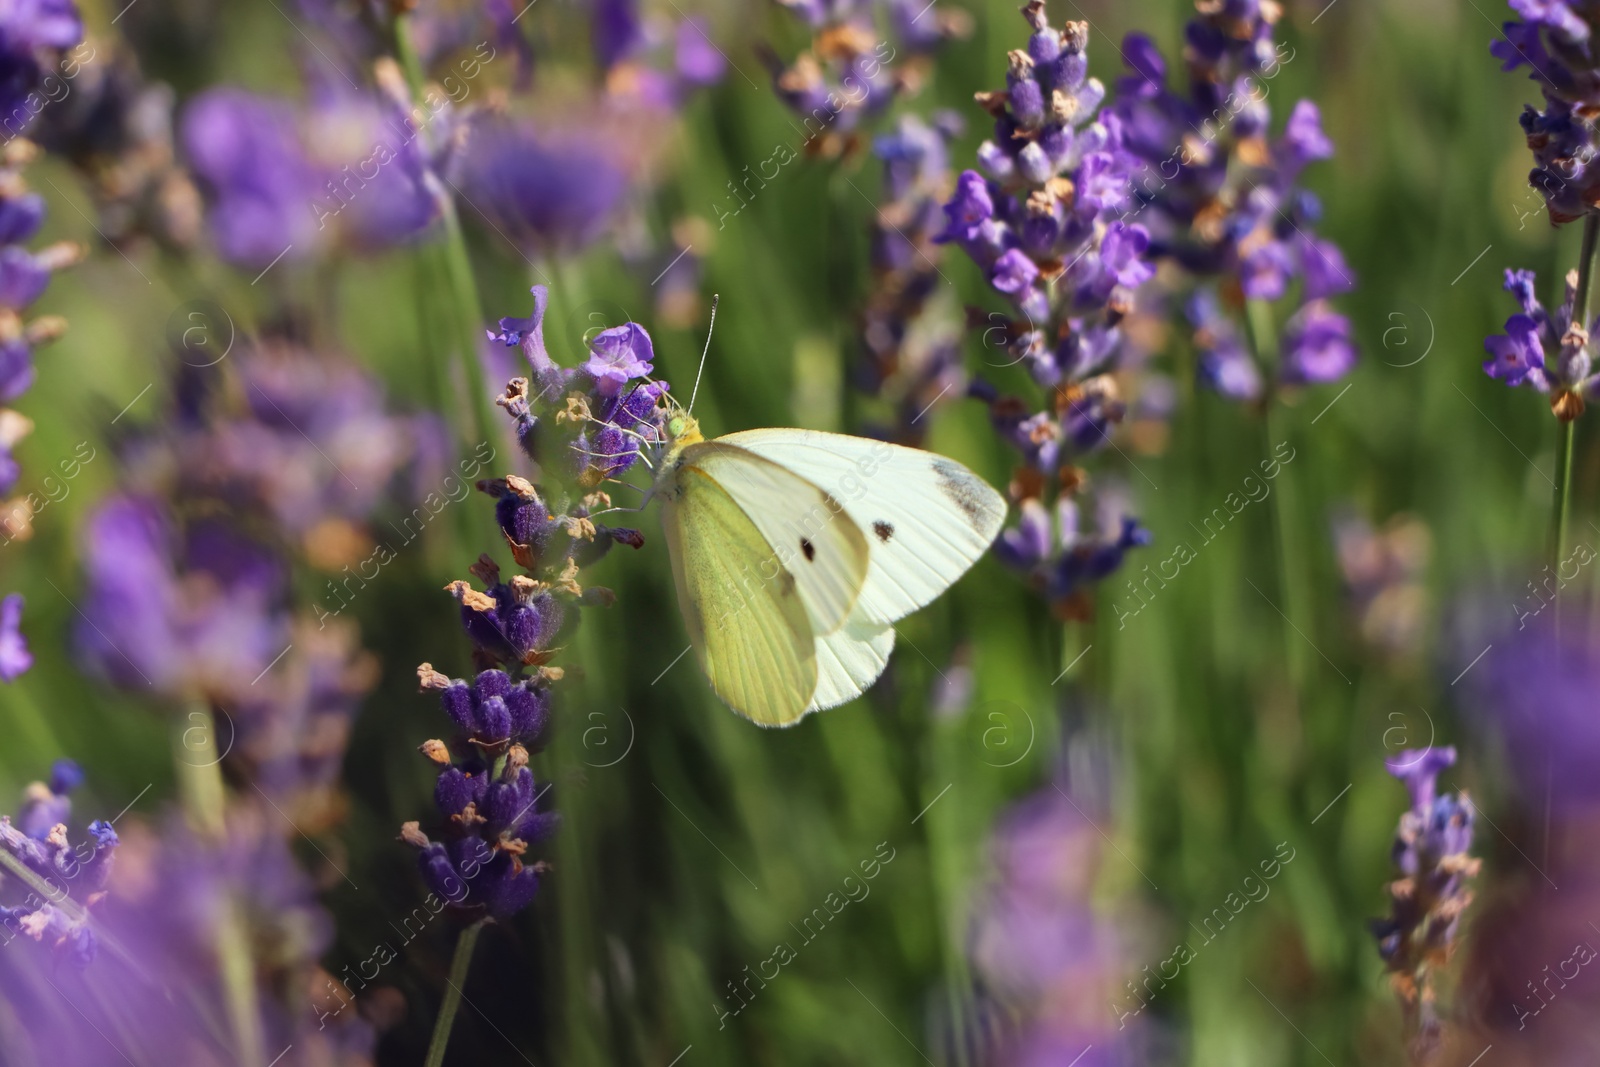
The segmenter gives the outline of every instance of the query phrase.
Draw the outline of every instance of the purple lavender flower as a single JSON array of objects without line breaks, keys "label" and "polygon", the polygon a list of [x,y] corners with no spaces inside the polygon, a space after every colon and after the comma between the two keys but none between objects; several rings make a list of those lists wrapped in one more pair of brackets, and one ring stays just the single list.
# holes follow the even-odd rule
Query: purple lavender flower
[{"label": "purple lavender flower", "polygon": [[1325,384],[1339,380],[1353,369],[1357,360],[1357,354],[1348,318],[1333,312],[1324,301],[1314,301],[1302,307],[1285,325],[1283,344],[1284,348],[1281,375],[1283,383],[1298,385]]},{"label": "purple lavender flower", "polygon": [[[317,903],[315,884],[299,866],[276,828],[282,817],[241,803],[229,809],[226,835],[219,839],[198,835],[184,819],[172,815],[152,826],[129,814],[115,863],[92,909],[91,923],[102,948],[90,968],[61,967],[8,954],[7,966],[0,969],[0,993],[23,1022],[11,1037],[45,1063],[82,1064],[121,1062],[218,1064],[238,1062],[239,1053],[222,1021],[241,1005],[226,1002],[227,982],[217,962],[225,930],[238,923],[251,946],[250,1001],[245,1005],[262,1035],[261,1061],[290,1046],[309,1061],[357,1065],[371,1062],[375,1037],[372,1026],[327,992],[334,989],[353,1007],[353,994],[367,984],[351,968],[342,983],[318,967],[317,960],[331,948],[331,919]],[[63,881],[76,894],[85,874]]]},{"label": "purple lavender flower", "polygon": [[426,150],[425,128],[451,122],[448,107],[436,116],[419,108],[411,113],[394,101],[331,93],[314,100],[309,108],[231,88],[207,91],[189,105],[183,120],[182,139],[190,164],[213,200],[209,221],[222,256],[242,266],[262,268],[282,257],[303,261],[330,250],[338,240],[358,251],[378,250],[417,238],[440,213],[437,186]]},{"label": "purple lavender flower", "polygon": [[1418,751],[1404,751],[1386,761],[1387,770],[1406,785],[1412,799],[1411,809],[1401,816],[1392,856],[1403,877],[1387,886],[1393,901],[1390,917],[1372,923],[1379,950],[1404,1010],[1419,1059],[1436,1046],[1442,1033],[1434,989],[1435,974],[1449,963],[1461,915],[1473,900],[1467,881],[1477,874],[1482,862],[1469,856],[1476,812],[1466,793],[1438,794],[1437,776],[1456,762],[1455,748],[1430,748]]},{"label": "purple lavender flower", "polygon": [[73,0],[19,0],[8,4],[0,12],[0,116],[8,134],[14,136],[26,128],[37,109],[27,106],[27,98],[37,87],[54,55],[79,43],[83,37],[83,23]]},{"label": "purple lavender flower", "polygon": [[1600,100],[1600,63],[1594,55],[1591,21],[1593,13],[1584,5],[1562,0],[1511,0],[1511,9],[1524,20],[1504,23],[1504,34],[1490,45],[1491,54],[1502,61],[1507,72],[1528,64],[1531,78],[1540,84],[1545,105],[1543,110],[1527,105],[1520,119],[1535,161],[1528,183],[1544,197],[1552,225],[1561,225],[1591,213],[1600,197],[1600,169],[1594,165],[1599,145],[1593,120],[1596,102]]},{"label": "purple lavender flower", "polygon": [[[393,491],[407,462],[420,466],[435,420],[390,413],[378,385],[333,353],[317,354],[271,338],[243,345],[212,366],[180,365],[173,409],[153,430],[126,435],[119,450],[121,491],[94,508],[85,531],[83,557],[87,580],[76,642],[88,666],[114,684],[173,705],[208,698],[227,716],[217,731],[231,769],[262,790],[309,832],[331,825],[341,814],[337,785],[349,729],[362,698],[377,682],[377,666],[342,611],[439,511],[470,493],[471,476],[427,474],[417,509],[386,531],[369,526],[368,517]],[[291,558],[334,575],[310,609],[296,610],[289,582]],[[476,472],[486,457],[481,453],[460,470]]]},{"label": "purple lavender flower", "polygon": [[1234,320],[1223,312],[1214,294],[1209,290],[1202,289],[1193,294],[1186,307],[1187,315],[1194,330],[1194,341],[1199,353],[1199,378],[1203,383],[1229,399],[1251,401],[1261,398],[1264,391],[1263,377]]},{"label": "purple lavender flower", "polygon": [[[261,517],[303,546],[316,564],[332,571],[359,560],[371,550],[370,537],[354,528],[388,496],[399,473],[423,451],[420,443],[439,432],[431,416],[394,415],[381,386],[336,351],[312,351],[273,337],[254,344],[240,343],[218,367],[191,365],[218,357],[184,351],[178,388],[185,409],[166,433],[128,449],[129,483],[154,490],[175,473],[178,494],[219,498]],[[337,546],[340,538],[355,548]],[[441,479],[429,478],[431,490]]]},{"label": "purple lavender flower", "polygon": [[[16,141],[0,154],[0,317],[6,321],[0,331],[0,404],[16,400],[32,386],[35,376],[33,349],[61,335],[66,326],[63,320],[49,316],[24,323],[22,316],[42,294],[54,272],[80,260],[84,250],[70,242],[60,242],[36,250],[26,247],[42,225],[45,213],[42,197],[26,188],[20,167],[37,153],[29,142]],[[7,448],[20,435],[18,426],[5,427]]]},{"label": "purple lavender flower", "polygon": [[174,127],[175,92],[167,85],[145,79],[132,48],[98,39],[75,50],[60,66],[61,77],[71,80],[71,93],[52,102],[28,135],[47,152],[70,161],[94,200],[97,228],[106,241],[120,248],[149,237],[167,249],[184,252],[196,247],[203,230],[203,204],[192,178],[178,160]]},{"label": "purple lavender flower", "polygon": [[1430,602],[1426,580],[1432,540],[1427,524],[1412,516],[1395,516],[1379,530],[1358,513],[1342,509],[1334,515],[1331,525],[1336,556],[1359,634],[1369,646],[1401,662],[1415,657],[1426,636]]},{"label": "purple lavender flower", "polygon": [[[589,357],[581,367],[562,368],[552,360],[543,342],[542,321],[548,298],[544,286],[533,287],[534,315],[525,319],[500,319],[500,330],[487,332],[490,339],[522,350],[530,365],[531,379],[515,378],[497,401],[516,422],[516,433],[526,453],[552,477],[588,490],[625,473],[638,461],[642,443],[660,440],[657,403],[668,391],[668,383],[644,380],[652,365],[653,347],[647,331],[633,323],[603,331],[592,340]],[[499,484],[485,489],[503,498]],[[566,520],[586,519],[587,510]]]},{"label": "purple lavender flower", "polygon": [[1023,455],[1024,464],[1010,487],[1020,518],[1002,537],[1000,557],[1026,574],[1062,618],[1084,618],[1091,612],[1085,589],[1117,568],[1125,551],[1149,539],[1132,517],[1121,517],[1104,530],[1080,535],[1076,522],[1087,480],[1075,461],[1109,442],[1126,409],[1116,380],[1122,344],[1120,324],[1133,306],[1133,292],[1151,278],[1148,231],[1124,220],[1133,163],[1116,120],[1098,114],[1106,88],[1087,74],[1088,23],[1069,22],[1060,30],[1050,25],[1043,0],[1033,0],[1021,10],[1031,30],[1026,49],[1010,52],[1006,89],[978,94],[979,102],[994,119],[994,134],[977,152],[987,176],[968,169],[957,178],[954,194],[944,206],[947,224],[935,240],[959,245],[1010,304],[1010,315],[972,316],[998,366],[1021,365],[1049,397],[1043,411],[980,380],[968,392],[988,404],[996,431]]},{"label": "purple lavender flower", "polygon": [[859,146],[858,130],[886,111],[895,98],[916,93],[922,80],[919,64],[947,40],[968,35],[972,22],[965,12],[928,3],[912,6],[894,0],[886,4],[892,34],[885,38],[874,24],[874,4],[849,0],[782,0],[811,29],[812,42],[789,63],[767,50],[763,54],[778,97],[802,120],[807,153],[835,159]]},{"label": "purple lavender flower", "polygon": [[653,349],[648,333],[634,322],[604,330],[590,342],[588,360],[580,367],[560,367],[546,349],[542,326],[549,293],[535,286],[532,316],[501,319],[489,339],[524,351],[532,378],[513,378],[498,401],[515,423],[517,438],[540,471],[538,483],[513,475],[481,480],[477,488],[496,499],[495,519],[521,573],[503,580],[498,564],[487,553],[470,569],[483,591],[464,580],[450,583],[479,673],[470,681],[450,678],[426,663],[417,668],[422,691],[437,693],[456,734],[453,743],[430,739],[420,749],[440,769],[434,796],[444,827],[442,839],[429,838],[417,820],[403,824],[401,838],[418,850],[421,872],[432,893],[466,912],[505,918],[533,902],[544,864],[524,861],[528,849],[556,829],[558,817],[538,809],[542,793],[528,767],[529,751],[542,744],[563,669],[552,664],[562,638],[585,607],[611,603],[611,591],[579,584],[581,570],[618,543],[639,547],[644,540],[637,531],[604,526],[592,518],[610,502],[598,485],[621,474],[638,458],[641,441],[661,441],[659,400],[667,383],[642,380],[652,367]]},{"label": "purple lavender flower", "polygon": [[21,630],[21,617],[25,599],[20,594],[12,593],[0,600],[0,679],[10,684],[33,666],[33,659]]},{"label": "purple lavender flower", "polygon": [[1129,939],[1113,917],[1101,913],[1091,901],[1102,848],[1100,834],[1078,805],[1053,787],[1022,802],[1005,815],[994,832],[990,848],[994,879],[975,915],[970,936],[973,964],[1015,1021],[990,1062],[1026,1067],[1072,1062],[1093,1063],[1101,1067],[1130,1063],[1139,1028],[1127,1022],[1140,1011],[1124,1007],[1130,999],[1124,989]]},{"label": "purple lavender flower", "polygon": [[[1480,719],[1493,729],[1504,745],[1519,792],[1527,804],[1541,809],[1547,802],[1558,812],[1576,817],[1600,803],[1600,785],[1588,770],[1600,756],[1600,727],[1591,713],[1596,686],[1600,684],[1600,651],[1584,639],[1576,616],[1568,615],[1565,628],[1555,627],[1556,605],[1545,611],[1544,599],[1528,593],[1516,607],[1520,622],[1513,631],[1495,635],[1495,650],[1480,666],[1489,668],[1475,679],[1474,693]],[[1593,551],[1581,546],[1577,560],[1593,560]],[[1553,601],[1556,586],[1547,578],[1545,585]],[[1560,568],[1576,567],[1576,560],[1568,560]]]},{"label": "purple lavender flower", "polygon": [[1536,297],[1536,277],[1532,271],[1506,270],[1504,286],[1513,294],[1522,310],[1507,320],[1504,334],[1492,335],[1484,342],[1489,358],[1483,364],[1484,372],[1510,386],[1526,385],[1549,396],[1552,413],[1563,422],[1573,421],[1583,413],[1587,400],[1600,390],[1600,373],[1595,373],[1589,349],[1591,331],[1600,325],[1600,317],[1586,324],[1572,322],[1577,298],[1578,271],[1567,272],[1565,299],[1554,312],[1548,311]]},{"label": "purple lavender flower", "polygon": [[82,772],[74,762],[62,760],[53,769],[50,781],[29,784],[15,826],[9,816],[0,815],[0,849],[29,871],[35,881],[49,885],[51,892],[44,898],[33,892],[17,906],[0,906],[0,934],[8,945],[18,934],[50,947],[53,953],[82,969],[94,961],[99,944],[87,910],[97,903],[109,875],[118,840],[115,830],[102,820],[89,824],[87,839],[74,846],[68,840],[66,824],[72,809],[67,794],[82,781]]},{"label": "purple lavender flower", "polygon": [[76,642],[90,667],[120,686],[182,700],[204,692],[231,703],[288,643],[286,616],[277,609],[284,592],[284,568],[263,545],[216,521],[197,523],[192,530],[178,530],[155,498],[124,495],[109,498],[95,509],[84,534],[83,557],[88,583]]},{"label": "purple lavender flower", "polygon": [[37,840],[46,840],[57,825],[67,822],[71,813],[70,793],[83,783],[84,777],[81,767],[72,760],[62,759],[52,765],[49,781],[31,783],[25,790],[23,805],[16,818],[17,828],[24,834]]},{"label": "purple lavender flower", "polygon": [[632,379],[647,377],[652,368],[653,348],[648,332],[636,324],[630,323],[621,327],[614,327],[600,332],[590,342],[590,357],[583,365],[583,369],[594,378],[600,396],[615,398]]},{"label": "purple lavender flower", "polygon": [[884,163],[884,194],[872,233],[873,285],[862,317],[863,356],[858,370],[859,387],[893,404],[896,418],[887,435],[904,444],[919,445],[937,403],[964,395],[968,380],[961,354],[958,322],[937,298],[942,279],[939,264],[944,250],[935,240],[944,227],[942,204],[952,192],[948,145],[962,131],[963,121],[953,112],[939,112],[931,124],[912,114],[902,115],[891,131],[876,138],[873,151]]},{"label": "purple lavender flower", "polygon": [[1122,46],[1130,71],[1118,84],[1111,115],[1129,152],[1136,157],[1129,214],[1150,229],[1150,258],[1170,260],[1199,279],[1216,278],[1230,309],[1241,301],[1297,300],[1301,307],[1286,321],[1280,365],[1269,374],[1225,320],[1224,304],[1206,288],[1188,312],[1196,331],[1200,382],[1233,399],[1256,401],[1274,384],[1304,386],[1337,381],[1352,370],[1357,357],[1349,322],[1323,301],[1354,288],[1355,278],[1338,247],[1314,233],[1322,208],[1316,196],[1298,186],[1304,167],[1334,155],[1315,103],[1298,100],[1278,138],[1270,135],[1271,117],[1261,79],[1275,76],[1282,59],[1271,35],[1280,10],[1276,3],[1207,1],[1186,28],[1190,83],[1187,95],[1167,88],[1167,63],[1147,36],[1131,33]]},{"label": "purple lavender flower", "polygon": [[630,180],[614,153],[597,136],[582,130],[548,131],[500,116],[486,116],[474,122],[463,162],[462,188],[467,198],[490,216],[496,226],[521,247],[533,252],[576,251],[597,238],[619,212]]}]

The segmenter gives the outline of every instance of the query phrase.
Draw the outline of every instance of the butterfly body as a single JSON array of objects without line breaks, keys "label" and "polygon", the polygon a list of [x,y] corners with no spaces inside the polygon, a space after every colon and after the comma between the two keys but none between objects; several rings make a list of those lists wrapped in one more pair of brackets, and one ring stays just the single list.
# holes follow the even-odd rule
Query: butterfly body
[{"label": "butterfly body", "polygon": [[746,431],[707,441],[691,416],[673,413],[653,493],[658,499],[681,609],[700,663],[717,694],[738,713],[763,726],[789,726],[807,713],[841,704],[857,696],[882,673],[894,644],[893,622],[931,601],[989,548],[1003,520],[1006,505],[1000,495],[966,468],[943,457],[878,441],[812,431],[780,429]]}]

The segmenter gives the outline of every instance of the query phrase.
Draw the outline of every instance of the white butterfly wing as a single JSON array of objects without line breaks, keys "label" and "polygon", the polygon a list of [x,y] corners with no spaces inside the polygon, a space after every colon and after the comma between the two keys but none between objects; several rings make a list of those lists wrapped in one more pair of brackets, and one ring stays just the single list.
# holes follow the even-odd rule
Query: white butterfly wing
[{"label": "white butterfly wing", "polygon": [[846,623],[868,577],[869,551],[866,536],[838,502],[801,472],[721,439],[684,448],[678,472],[694,471],[711,480],[738,505],[771,548],[757,566],[756,580],[769,581],[781,570],[791,574],[815,634],[831,634]]},{"label": "white butterfly wing", "polygon": [[762,726],[789,726],[809,711],[818,680],[817,643],[793,576],[780,568],[766,581],[760,576],[763,564],[772,557],[771,547],[751,519],[715,481],[695,467],[685,467],[676,473],[672,489],[662,502],[662,519],[680,605],[696,655],[716,694],[735,711]]},{"label": "white butterfly wing", "polygon": [[931,602],[957,579],[992,545],[1006,514],[1005,500],[993,488],[958,462],[925,451],[857,437],[797,429],[757,429],[719,437],[715,443],[735,446],[764,458],[815,485],[841,505],[871,545],[868,572],[850,623],[890,624]]},{"label": "white butterfly wing", "polygon": [[816,638],[818,681],[816,691],[807,710],[812,711],[832,708],[854,699],[877,680],[886,666],[895,641],[895,632],[891,625],[877,625],[854,618],[838,631]]}]

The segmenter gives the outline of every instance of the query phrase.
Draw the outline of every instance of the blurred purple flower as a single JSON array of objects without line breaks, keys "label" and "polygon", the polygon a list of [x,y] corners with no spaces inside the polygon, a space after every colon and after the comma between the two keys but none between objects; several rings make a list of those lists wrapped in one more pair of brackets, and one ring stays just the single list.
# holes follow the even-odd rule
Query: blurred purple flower
[{"label": "blurred purple flower", "polygon": [[[23,1025],[7,1037],[36,1061],[62,1064],[163,1063],[218,1067],[239,1063],[239,1052],[218,1022],[241,1006],[225,1004],[226,981],[219,964],[225,929],[240,923],[249,942],[254,1000],[243,1007],[256,1017],[266,1058],[293,1045],[297,1063],[337,1063],[354,1067],[372,1062],[374,1029],[353,1012],[343,1018],[315,1007],[336,983],[316,962],[331,946],[331,920],[317,903],[314,883],[297,866],[287,844],[261,811],[242,804],[230,807],[226,833],[220,840],[197,835],[187,821],[174,815],[151,827],[131,816],[102,898],[93,908],[93,928],[119,951],[101,952],[90,968],[64,968],[13,958],[0,971],[0,992]],[[76,891],[82,875],[66,883]]]},{"label": "blurred purple flower", "polygon": [[1339,380],[1353,369],[1358,359],[1348,318],[1334,312],[1322,301],[1312,301],[1301,308],[1285,325],[1283,342],[1284,350],[1281,380],[1289,384],[1301,385],[1324,384]]},{"label": "blurred purple flower", "polygon": [[76,644],[90,667],[119,685],[178,701],[205,692],[232,703],[287,644],[287,617],[278,609],[284,594],[284,568],[263,546],[216,520],[196,522],[190,530],[176,531],[156,499],[116,494],[97,506],[86,528],[82,549],[87,584]]},{"label": "blurred purple flower", "polygon": [[968,941],[973,964],[1015,1021],[990,1062],[1007,1067],[1040,1067],[1071,1062],[1129,1066],[1138,1061],[1133,1047],[1141,1028],[1119,1021],[1109,1006],[1127,999],[1122,982],[1131,968],[1127,958],[1129,939],[1114,917],[1099,912],[1092,900],[1102,847],[1102,834],[1076,803],[1054,787],[1021,802],[1004,815],[994,831],[989,850],[994,879],[977,907]]},{"label": "blurred purple flower", "polygon": [[919,445],[938,403],[963,397],[968,379],[962,360],[959,322],[940,301],[942,246],[935,240],[945,227],[942,206],[951,193],[949,145],[965,125],[955,112],[937,112],[930,123],[913,114],[902,115],[888,132],[874,139],[873,152],[883,163],[884,193],[872,231],[873,282],[862,317],[863,356],[857,374],[860,387],[894,405],[895,421],[885,434],[900,443]]},{"label": "blurred purple flower", "polygon": [[1436,974],[1449,963],[1461,915],[1473,900],[1467,881],[1477,874],[1482,862],[1467,855],[1472,843],[1475,809],[1465,793],[1439,795],[1436,777],[1456,762],[1455,748],[1429,748],[1418,751],[1403,751],[1385,761],[1388,771],[1405,784],[1411,796],[1411,809],[1401,816],[1393,850],[1393,860],[1403,877],[1387,886],[1393,902],[1390,916],[1371,924],[1378,948],[1405,1013],[1417,1062],[1424,1062],[1443,1036],[1434,985]]},{"label": "blurred purple flower", "polygon": [[66,823],[70,817],[72,806],[69,794],[84,782],[84,774],[78,764],[68,758],[53,763],[49,781],[31,783],[24,792],[24,802],[16,817],[16,826],[23,834],[40,841],[47,840],[56,825]]},{"label": "blurred purple flower", "polygon": [[1194,340],[1199,353],[1199,376],[1201,381],[1226,398],[1247,401],[1259,399],[1265,390],[1261,371],[1241,336],[1235,321],[1223,312],[1213,291],[1201,288],[1193,294],[1186,305],[1186,312],[1194,331]]},{"label": "blurred purple flower", "polygon": [[597,238],[611,222],[628,192],[628,176],[598,138],[582,131],[556,132],[538,129],[532,124],[494,115],[473,123],[463,160],[462,189],[468,201],[485,212],[505,235],[527,251],[543,254],[576,251]]},{"label": "blurred purple flower", "polygon": [[75,3],[70,0],[12,0],[0,7],[0,113],[8,134],[14,135],[23,131],[37,110],[26,105],[27,98],[35,91],[46,72],[46,66],[53,63],[52,53],[72,48],[83,39],[83,23]]},{"label": "blurred purple flower", "polygon": [[719,82],[726,72],[728,61],[710,37],[711,28],[707,20],[701,17],[692,16],[682,20],[677,27],[675,37],[674,66],[679,77],[689,85],[706,86]]},{"label": "blurred purple flower", "polygon": [[1427,525],[1413,516],[1395,516],[1379,530],[1355,511],[1342,509],[1334,514],[1331,524],[1336,557],[1360,635],[1372,648],[1400,660],[1412,659],[1419,650],[1427,632],[1430,599],[1426,582],[1432,539]]},{"label": "blurred purple flower", "polygon": [[209,222],[223,258],[242,266],[262,268],[282,257],[303,261],[328,252],[338,243],[357,251],[375,251],[416,238],[427,230],[440,211],[421,127],[449,122],[448,111],[437,117],[420,108],[409,115],[391,101],[339,93],[324,94],[307,107],[229,87],[210,89],[188,105],[182,124],[182,140],[191,166],[212,199]]},{"label": "blurred purple flower", "polygon": [[1261,79],[1275,77],[1283,61],[1272,31],[1282,9],[1274,2],[1204,3],[1187,27],[1188,93],[1167,88],[1167,63],[1148,36],[1130,33],[1122,47],[1130,73],[1118,82],[1111,118],[1136,162],[1130,175],[1128,216],[1139,219],[1150,231],[1150,258],[1170,260],[1198,279],[1218,279],[1232,311],[1235,293],[1251,301],[1278,301],[1291,296],[1298,278],[1300,310],[1286,322],[1282,364],[1275,369],[1256,366],[1237,330],[1224,327],[1225,310],[1209,295],[1189,308],[1202,356],[1198,368],[1202,383],[1233,399],[1257,401],[1273,380],[1298,387],[1335,381],[1349,373],[1358,358],[1349,323],[1321,301],[1354,288],[1355,278],[1338,247],[1313,233],[1322,213],[1318,198],[1298,186],[1306,165],[1332,157],[1334,149],[1313,101],[1296,102],[1279,137],[1270,137],[1271,116]]},{"label": "blurred purple flower", "polygon": [[20,594],[12,593],[0,600],[0,679],[10,684],[33,666],[33,659],[21,630],[21,617],[25,599]]},{"label": "blurred purple flower", "polygon": [[1590,771],[1600,756],[1600,722],[1593,713],[1596,692],[1600,692],[1600,650],[1584,638],[1574,615],[1567,618],[1568,625],[1557,633],[1554,610],[1524,619],[1515,630],[1494,637],[1494,649],[1474,674],[1474,693],[1481,719],[1496,731],[1505,747],[1520,793],[1527,803],[1541,807],[1547,802],[1560,812],[1579,812],[1600,802],[1600,782]]}]

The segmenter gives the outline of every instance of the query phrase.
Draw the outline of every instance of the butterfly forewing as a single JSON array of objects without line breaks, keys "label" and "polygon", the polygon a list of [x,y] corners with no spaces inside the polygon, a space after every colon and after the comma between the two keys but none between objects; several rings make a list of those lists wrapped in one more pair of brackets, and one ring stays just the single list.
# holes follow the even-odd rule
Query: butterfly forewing
[{"label": "butterfly forewing", "polygon": [[787,571],[766,566],[773,553],[764,535],[728,493],[705,472],[687,463],[676,472],[673,490],[663,502],[662,518],[681,608],[697,655],[714,690],[733,710],[763,726],[791,725],[806,713],[818,682],[816,641],[794,578]]},{"label": "butterfly forewing", "polygon": [[756,454],[815,485],[840,504],[870,545],[868,575],[851,620],[885,624],[899,619],[934,600],[986,551],[1000,530],[1006,511],[1004,499],[979,477],[957,462],[928,452],[866,439],[799,429],[760,429],[731,434],[716,441]]},{"label": "butterfly forewing", "polygon": [[847,621],[867,578],[869,563],[867,536],[838,502],[804,475],[722,439],[688,446],[683,453],[679,471],[694,471],[711,480],[738,505],[771,548],[755,567],[757,579],[768,580],[782,570],[791,575],[816,635],[830,634]]}]

